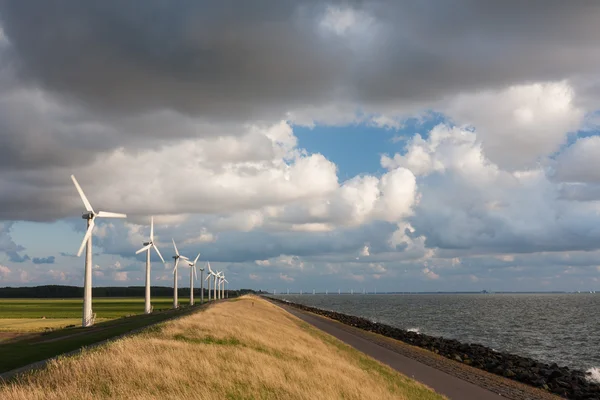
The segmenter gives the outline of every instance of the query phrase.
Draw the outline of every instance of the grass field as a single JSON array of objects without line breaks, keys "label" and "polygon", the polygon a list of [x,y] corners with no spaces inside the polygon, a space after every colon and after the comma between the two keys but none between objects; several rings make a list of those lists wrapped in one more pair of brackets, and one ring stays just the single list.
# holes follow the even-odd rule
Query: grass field
[{"label": "grass field", "polygon": [[[42,333],[30,334],[16,337],[10,333],[6,334],[6,340],[0,342],[0,373],[8,371],[41,360],[48,358],[105,340],[173,317],[187,314],[198,309],[199,305],[192,307],[181,306],[178,310],[169,309],[165,311],[157,311],[151,314],[142,314],[124,318],[119,318],[97,323],[93,327],[81,328],[81,320],[77,319],[76,327],[56,330]],[[21,321],[39,321],[30,319],[21,319]],[[44,322],[53,320],[43,320]]]},{"label": "grass field", "polygon": [[[78,327],[81,323],[82,309],[83,303],[82,299],[0,299],[0,332],[39,332],[51,329],[58,329],[74,325]],[[142,314],[144,309],[144,298],[95,298],[92,305],[93,311],[96,315],[96,322],[101,322],[126,316]],[[172,309],[172,298],[166,297],[152,298],[152,304],[155,311]],[[189,303],[189,299],[180,298],[180,304],[185,305]]]},{"label": "grass field", "polygon": [[226,301],[180,319],[163,323],[139,334],[116,341],[78,356],[63,358],[52,362],[47,369],[22,377],[17,381],[0,387],[0,398],[4,400],[43,399],[132,398],[143,399],[190,398],[215,399],[352,399],[379,400],[385,399],[438,400],[444,397],[355,350],[332,337],[314,329],[271,303],[257,297],[246,297],[238,301]]},{"label": "grass field", "polygon": [[[82,318],[82,313],[83,299],[0,299],[0,319],[9,318],[13,319],[26,318],[40,319],[44,316],[46,319],[53,318]],[[123,317],[121,316],[143,313],[144,307],[144,298],[94,298],[92,304],[93,312],[97,314],[97,318],[109,319]],[[172,297],[163,297],[161,298],[152,298],[152,304],[155,310],[172,308]],[[184,298],[179,298],[180,304],[187,304],[189,300]]]}]

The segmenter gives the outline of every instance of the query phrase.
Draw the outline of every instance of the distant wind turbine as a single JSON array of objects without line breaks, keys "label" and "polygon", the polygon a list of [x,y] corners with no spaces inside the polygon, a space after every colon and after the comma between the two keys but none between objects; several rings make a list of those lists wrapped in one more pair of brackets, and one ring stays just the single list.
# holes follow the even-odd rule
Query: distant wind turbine
[{"label": "distant wind turbine", "polygon": [[208,262],[207,261],[207,266],[208,270],[207,277],[205,278],[208,282],[208,300],[210,303],[211,299],[211,278],[214,274],[210,267],[210,263]]},{"label": "distant wind turbine", "polygon": [[229,282],[225,279],[224,275],[223,274],[222,283],[222,296],[221,298],[225,299],[225,292],[226,294],[225,288],[225,284]]},{"label": "distant wind turbine", "polygon": [[214,278],[213,299],[213,300],[217,300],[217,280],[218,276],[211,268],[209,263],[208,266],[208,267],[211,274]]},{"label": "distant wind turbine", "polygon": [[153,217],[151,218],[150,241],[142,243],[144,247],[136,251],[136,255],[146,250],[146,270],[145,293],[145,305],[144,312],[149,315],[152,311],[150,296],[151,281],[150,276],[150,257],[151,249],[153,248],[161,259],[164,264],[165,261],[157,247],[154,242],[154,238]]},{"label": "distant wind turbine", "polygon": [[84,295],[82,323],[83,328],[93,325],[94,319],[92,312],[92,235],[96,217],[105,218],[126,218],[126,214],[122,214],[102,211],[95,213],[91,205],[77,181],[74,175],[70,176],[85,206],[87,213],[83,214],[82,218],[87,220],[87,229],[79,250],[76,256],[80,257],[84,247],[86,247],[85,272],[84,283]]},{"label": "distant wind turbine", "polygon": [[174,267],[173,271],[174,279],[174,291],[173,304],[173,308],[178,308],[178,277],[177,270],[180,258],[188,261],[190,260],[186,257],[179,254],[177,247],[174,241],[174,239],[172,239],[174,247],[175,252],[175,256],[173,256],[174,260]]},{"label": "distant wind turbine", "polygon": [[193,282],[195,277],[196,280],[197,278],[196,264],[200,256],[199,252],[196,258],[193,262],[188,262],[188,266],[190,267],[190,305],[194,305],[194,287]]},{"label": "distant wind turbine", "polygon": [[204,302],[204,291],[203,284],[204,280],[203,277],[204,267],[203,269],[202,267],[198,269],[201,271],[200,283],[201,285],[201,304],[205,303]]}]

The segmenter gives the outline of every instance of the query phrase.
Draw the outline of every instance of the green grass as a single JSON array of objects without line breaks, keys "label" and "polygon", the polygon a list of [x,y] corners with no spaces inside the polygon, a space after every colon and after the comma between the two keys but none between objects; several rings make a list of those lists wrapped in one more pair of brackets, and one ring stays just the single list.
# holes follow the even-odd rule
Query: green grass
[{"label": "green grass", "polygon": [[[153,324],[160,322],[173,317],[184,315],[199,309],[198,304],[193,307],[185,307],[181,302],[178,310],[157,311],[157,302],[153,299],[155,312],[148,315],[144,314],[114,319],[100,323],[88,328],[76,327],[51,331],[46,333],[26,336],[22,340],[0,343],[0,373],[71,351]],[[102,299],[99,303],[105,305],[105,315],[125,315],[143,311],[143,299],[141,300],[142,310],[139,310],[139,299]],[[72,311],[59,309],[50,309],[50,305],[57,307],[61,301],[72,301],[65,300],[10,300],[10,302],[24,303],[33,306],[41,304],[41,308],[48,308],[58,318]],[[156,330],[161,328],[154,326],[148,329]],[[167,309],[164,298],[163,303],[159,302]],[[7,301],[3,301],[3,306],[10,303]],[[99,312],[95,307],[94,312]]]},{"label": "green grass", "polygon": [[[42,317],[51,318],[82,318],[83,299],[0,299],[0,319],[11,319],[26,318],[41,319]],[[93,311],[98,319],[113,319],[128,315],[143,313],[144,307],[144,298],[94,298],[92,304]],[[160,298],[152,298],[152,304],[155,310],[168,309],[172,307],[172,297],[162,297]],[[180,298],[180,305],[188,304],[189,300],[185,298]]]}]

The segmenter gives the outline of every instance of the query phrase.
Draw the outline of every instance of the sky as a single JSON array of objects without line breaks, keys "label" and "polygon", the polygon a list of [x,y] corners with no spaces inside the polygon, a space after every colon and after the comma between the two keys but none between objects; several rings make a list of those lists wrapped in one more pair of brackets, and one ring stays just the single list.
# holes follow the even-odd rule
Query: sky
[{"label": "sky", "polygon": [[[116,1],[0,1],[0,286],[83,285],[84,259],[75,256],[85,232],[84,207],[69,176],[74,173],[95,210],[127,213],[127,220],[98,219],[94,233],[93,286],[144,284],[145,257],[134,253],[148,239],[150,217],[154,215],[156,240],[168,264],[152,257],[152,285],[172,285],[172,238],[183,254],[224,272],[232,288],[350,291],[501,291],[600,290],[600,45],[600,3],[547,0],[488,2],[461,0],[443,3],[426,0],[213,2]],[[182,268],[180,287],[189,284],[187,268]]]}]

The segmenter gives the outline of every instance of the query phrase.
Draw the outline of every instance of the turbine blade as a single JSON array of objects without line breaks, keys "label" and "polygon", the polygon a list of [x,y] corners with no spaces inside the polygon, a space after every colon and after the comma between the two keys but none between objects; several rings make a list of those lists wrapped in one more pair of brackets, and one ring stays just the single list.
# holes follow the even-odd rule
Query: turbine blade
[{"label": "turbine blade", "polygon": [[175,265],[173,271],[173,273],[174,275],[177,270],[178,265],[179,263],[179,259],[176,259],[175,261]]},{"label": "turbine blade", "polygon": [[210,279],[211,276],[209,275],[207,275],[205,279],[205,281]]},{"label": "turbine blade", "polygon": [[125,218],[127,217],[126,214],[109,212],[101,211],[99,211],[97,215],[98,217],[105,218]]},{"label": "turbine blade", "polygon": [[224,282],[229,283],[225,278],[224,280],[223,278]]},{"label": "turbine blade", "polygon": [[78,258],[80,256],[88,241],[92,233],[94,226],[95,225],[94,220],[91,220],[90,224],[86,232],[81,245],[77,254]]},{"label": "turbine blade", "polygon": [[92,207],[84,193],[74,175],[71,175],[71,178],[83,202],[85,207],[88,212],[94,212]]},{"label": "turbine blade", "polygon": [[198,254],[194,261],[194,266],[198,260],[200,256],[200,253],[198,253]]},{"label": "turbine blade", "polygon": [[154,240],[154,234],[153,221],[153,217],[151,217],[151,224],[150,237],[150,241],[153,242]]},{"label": "turbine blade", "polygon": [[209,262],[207,262],[208,269],[211,274],[215,273],[212,271],[212,270]]},{"label": "turbine blade", "polygon": [[165,262],[165,261],[162,255],[155,244],[153,242],[152,246],[161,259],[164,264]]},{"label": "turbine blade", "polygon": [[172,239],[176,255],[179,256],[179,253],[176,245],[174,241],[174,239]]},{"label": "turbine blade", "polygon": [[151,245],[147,245],[135,252],[137,253],[134,254],[138,254],[149,249],[152,245],[150,244]]},{"label": "turbine blade", "polygon": [[193,267],[192,267],[194,271],[194,275],[196,280],[198,279],[197,276],[197,271],[194,265]]},{"label": "turbine blade", "polygon": [[187,261],[190,261],[188,260],[190,259],[185,256],[182,255],[178,256],[182,259],[183,259]]}]

